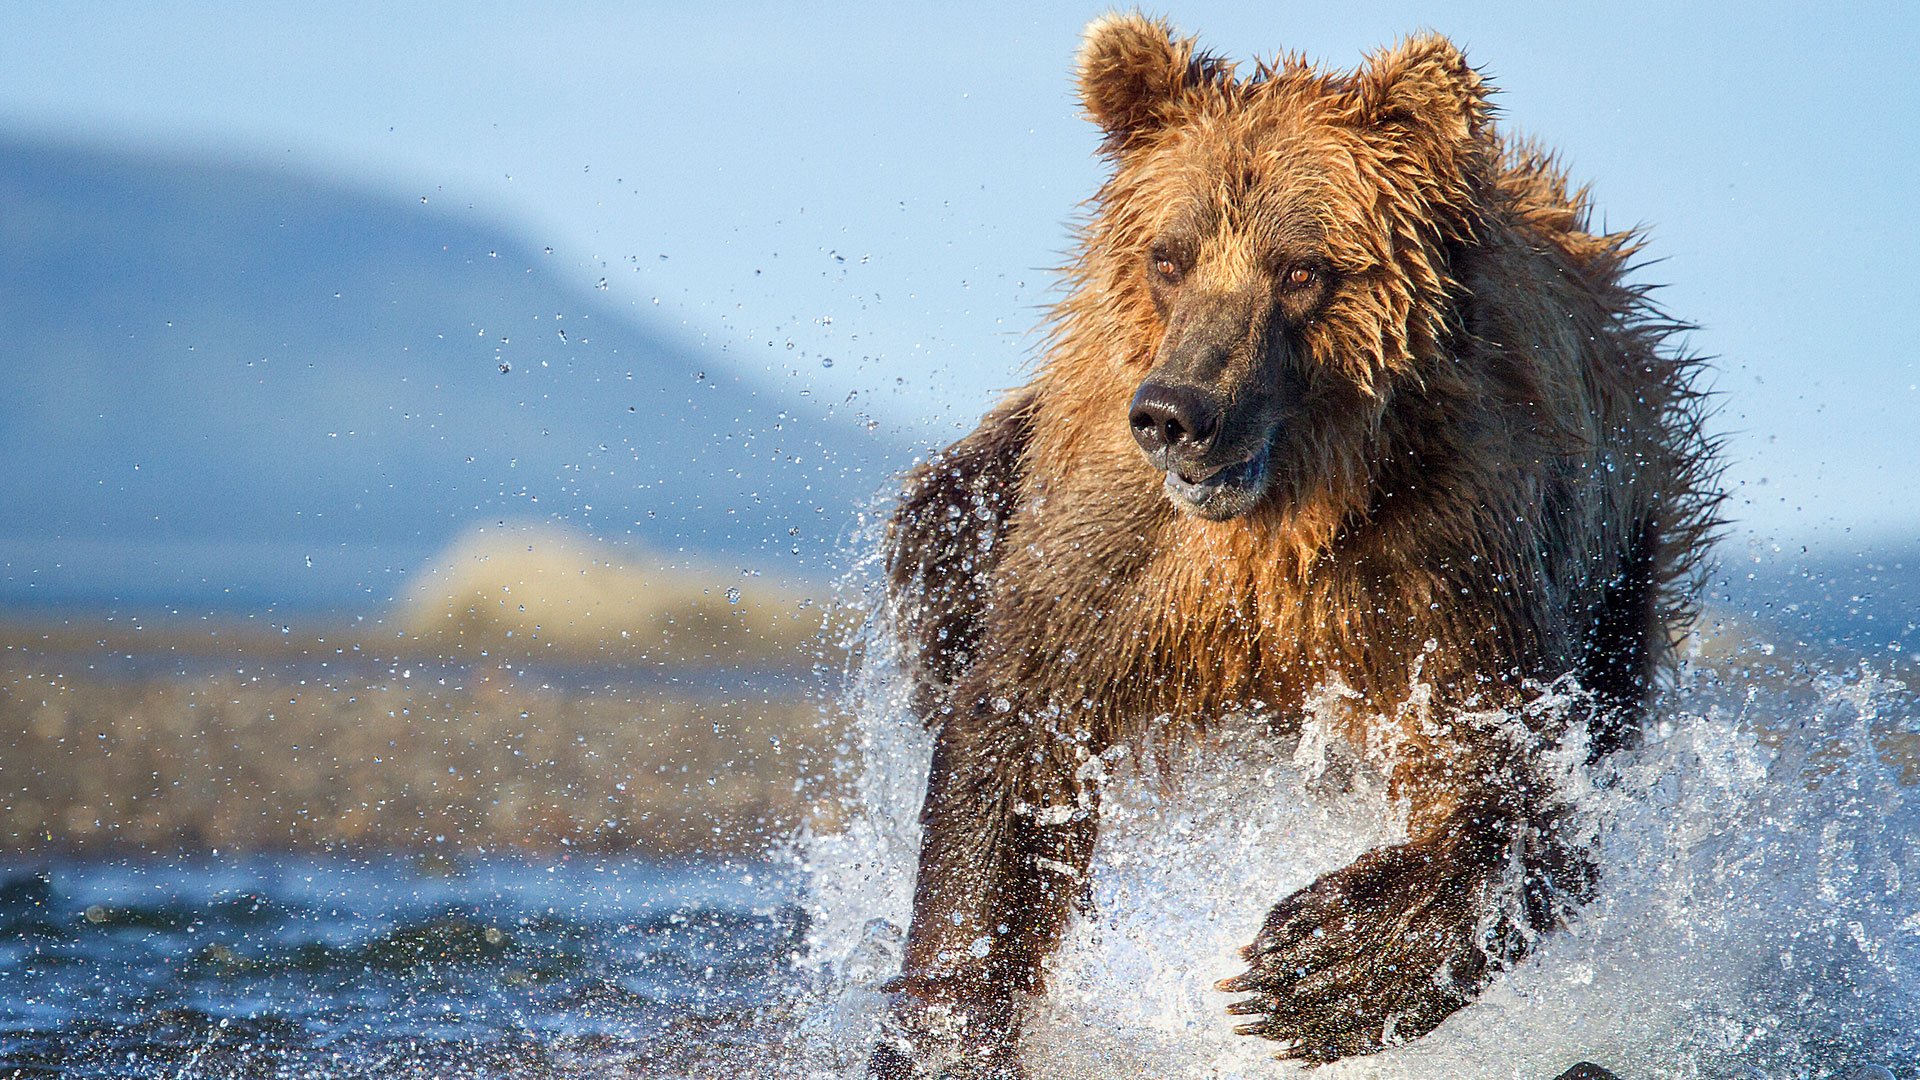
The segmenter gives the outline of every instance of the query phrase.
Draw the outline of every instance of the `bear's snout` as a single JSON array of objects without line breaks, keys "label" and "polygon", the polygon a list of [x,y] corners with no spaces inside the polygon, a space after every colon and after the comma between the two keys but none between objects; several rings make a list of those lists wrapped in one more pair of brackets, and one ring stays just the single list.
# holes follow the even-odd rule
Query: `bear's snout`
[{"label": "bear's snout", "polygon": [[1149,380],[1141,385],[1131,403],[1129,418],[1133,436],[1157,469],[1165,471],[1177,468],[1185,461],[1196,462],[1210,450],[1219,431],[1221,411],[1206,394],[1195,388]]}]

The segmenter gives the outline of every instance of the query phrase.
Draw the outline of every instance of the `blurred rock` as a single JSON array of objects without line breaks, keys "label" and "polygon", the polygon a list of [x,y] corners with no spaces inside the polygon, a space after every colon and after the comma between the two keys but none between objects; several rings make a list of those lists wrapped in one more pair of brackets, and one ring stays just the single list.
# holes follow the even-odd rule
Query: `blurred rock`
[{"label": "blurred rock", "polygon": [[851,617],[826,603],[827,590],[812,591],[694,561],[677,565],[550,526],[472,529],[416,579],[395,621],[414,649],[456,660],[488,656],[587,664],[616,663],[765,670],[806,667],[823,656],[826,643],[846,638]]}]

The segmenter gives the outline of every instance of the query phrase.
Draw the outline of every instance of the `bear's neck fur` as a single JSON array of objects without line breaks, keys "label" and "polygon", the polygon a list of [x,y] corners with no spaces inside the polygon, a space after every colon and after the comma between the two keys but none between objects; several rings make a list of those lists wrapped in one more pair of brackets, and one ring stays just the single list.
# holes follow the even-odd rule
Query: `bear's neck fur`
[{"label": "bear's neck fur", "polygon": [[[1324,470],[1309,483],[1281,483],[1266,503],[1244,519],[1210,523],[1175,510],[1127,430],[1128,396],[1150,362],[1154,312],[1134,286],[1133,251],[1112,242],[1126,228],[1124,194],[1110,187],[1070,276],[1074,289],[1056,311],[1054,345],[1036,379],[1013,398],[1032,414],[1013,514],[988,601],[981,655],[960,686],[1025,686],[1023,710],[1070,710],[1091,721],[1105,742],[1135,742],[1152,727],[1187,728],[1227,711],[1255,709],[1290,716],[1314,689],[1336,678],[1360,694],[1364,711],[1389,710],[1412,694],[1416,675],[1454,705],[1509,705],[1527,695],[1526,683],[1575,669],[1588,617],[1642,521],[1658,514],[1671,541],[1653,555],[1668,617],[1680,613],[1697,540],[1710,526],[1704,478],[1668,430],[1698,434],[1689,363],[1659,348],[1674,329],[1620,278],[1635,237],[1587,233],[1584,195],[1571,195],[1551,162],[1523,146],[1504,152],[1489,129],[1480,159],[1491,163],[1464,238],[1429,237],[1398,321],[1406,335],[1320,343],[1321,350],[1367,352],[1382,376],[1360,437],[1326,449]],[[1648,505],[1616,506],[1599,474],[1656,460],[1693,486],[1655,494]],[[994,634],[998,623],[1055,627],[1038,649],[1033,634]],[[1504,343],[1559,340],[1564,349],[1519,351]],[[1380,359],[1380,348],[1405,348],[1399,364]]]}]

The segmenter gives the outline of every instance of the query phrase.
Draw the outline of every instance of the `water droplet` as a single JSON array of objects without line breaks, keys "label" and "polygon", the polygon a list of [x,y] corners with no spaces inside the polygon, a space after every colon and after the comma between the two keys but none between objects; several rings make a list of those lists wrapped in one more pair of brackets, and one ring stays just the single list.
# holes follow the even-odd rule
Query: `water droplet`
[{"label": "water droplet", "polygon": [[737,604],[741,597],[741,590],[737,587],[731,587],[726,590],[725,597],[730,604]]}]

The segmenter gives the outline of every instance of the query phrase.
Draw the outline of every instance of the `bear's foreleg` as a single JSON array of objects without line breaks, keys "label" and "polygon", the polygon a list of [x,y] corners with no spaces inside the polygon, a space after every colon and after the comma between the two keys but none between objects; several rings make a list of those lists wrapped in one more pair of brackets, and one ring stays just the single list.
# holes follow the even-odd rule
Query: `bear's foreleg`
[{"label": "bear's foreleg", "polygon": [[1594,876],[1585,852],[1563,841],[1549,802],[1512,778],[1525,775],[1524,765],[1463,788],[1454,775],[1412,777],[1407,792],[1413,807],[1409,842],[1368,852],[1349,867],[1328,873],[1275,906],[1253,943],[1241,951],[1251,970],[1217,985],[1221,991],[1256,995],[1228,1006],[1232,1014],[1259,1017],[1235,1030],[1288,1044],[1279,1056],[1318,1064],[1369,1052],[1425,1034],[1472,999],[1500,966],[1516,961],[1577,902],[1588,896]]},{"label": "bear's foreleg", "polygon": [[948,722],[938,734],[922,818],[924,835],[903,973],[887,987],[894,995],[893,1026],[871,1060],[870,1073],[887,1080],[915,1076],[1020,1077],[1016,1054],[1019,997],[1041,990],[1041,964],[1057,946],[1076,899],[1083,895],[1096,829],[1098,790],[1080,769],[1081,743],[1050,738],[1020,714],[982,708]]}]

